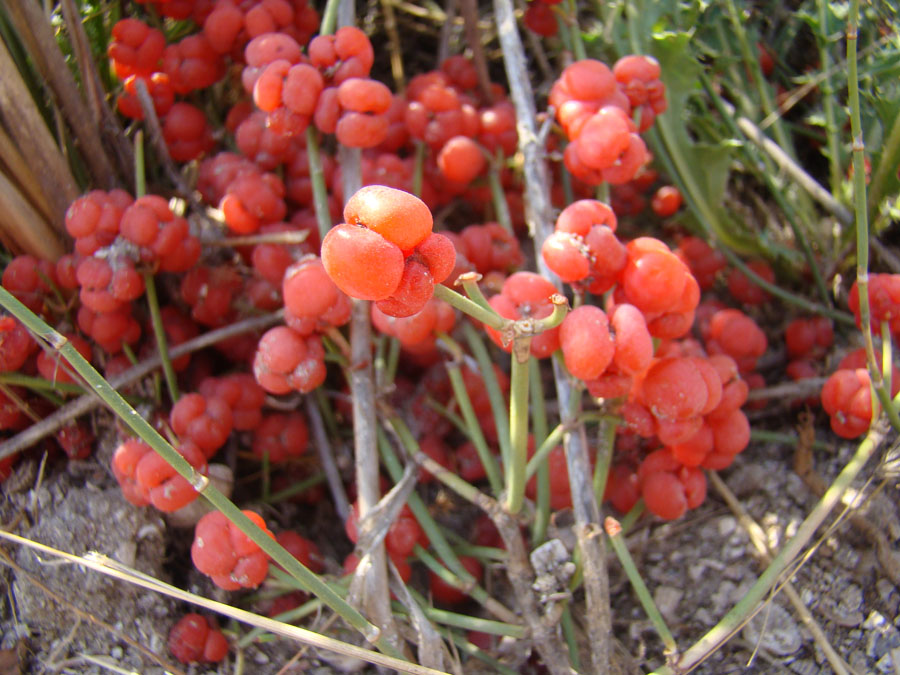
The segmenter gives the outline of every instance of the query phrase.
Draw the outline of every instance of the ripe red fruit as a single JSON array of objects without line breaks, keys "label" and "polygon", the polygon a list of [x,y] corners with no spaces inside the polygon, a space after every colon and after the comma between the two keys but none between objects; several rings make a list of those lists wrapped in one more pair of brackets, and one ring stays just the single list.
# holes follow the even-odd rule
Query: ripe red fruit
[{"label": "ripe red fruit", "polygon": [[361,188],[346,203],[343,214],[345,222],[352,225],[361,225],[378,234],[401,249],[405,253],[410,251],[425,240],[432,231],[433,221],[431,213],[424,202],[410,193],[381,185],[374,185]]},{"label": "ripe red fruit", "polygon": [[638,471],[642,495],[648,510],[663,519],[672,520],[679,518],[690,508],[697,508],[706,498],[706,480],[704,474],[697,468],[683,466],[673,455],[670,449],[662,449],[652,453],[645,458]]},{"label": "ripe red fruit", "polygon": [[394,293],[400,283],[404,270],[403,254],[400,248],[373,230],[346,224],[340,224],[331,229],[323,239],[321,248],[322,262],[331,280],[347,295],[364,300],[384,300]]},{"label": "ripe red fruit", "polygon": [[[515,320],[523,318],[541,319],[551,315],[553,308],[550,298],[557,293],[555,286],[548,280],[533,272],[522,271],[515,273],[506,279],[500,294],[492,297],[488,302],[502,317]],[[559,348],[559,327],[555,327],[536,335],[531,342],[531,354],[537,358],[546,358]],[[493,328],[484,327],[495,344],[510,353],[513,344],[505,342],[506,338]]]},{"label": "ripe red fruit", "polygon": [[437,157],[437,164],[444,176],[449,180],[457,183],[468,184],[481,173],[485,166],[486,162],[483,152],[477,143],[467,136],[455,136],[446,142]]},{"label": "ripe red fruit", "polygon": [[124,90],[118,97],[116,102],[117,108],[121,114],[132,119],[141,120],[145,117],[138,95],[137,84],[139,80],[144,82],[158,118],[164,117],[169,111],[174,103],[174,96],[175,92],[170,82],[169,76],[164,73],[156,72],[149,76],[131,75],[124,81]]},{"label": "ripe red fruit", "polygon": [[223,633],[204,617],[196,613],[189,613],[182,617],[171,629],[168,638],[168,646],[173,656],[183,663],[191,663],[202,662],[215,663],[223,660],[228,651],[228,643]]},{"label": "ripe red fruit", "polygon": [[791,321],[785,329],[785,340],[789,356],[793,358],[799,358],[809,356],[821,356],[824,352],[833,343],[833,328],[830,320],[825,317],[816,317],[811,319],[798,318]]},{"label": "ripe red fruit", "polygon": [[324,561],[317,545],[310,540],[303,537],[298,533],[290,530],[286,530],[281,532],[275,537],[279,544],[283,547],[301,563],[315,573],[321,573],[324,569]]},{"label": "ripe red fruit", "polygon": [[254,360],[254,374],[258,383],[267,391],[277,394],[283,394],[293,391],[308,393],[324,382],[326,371],[324,360],[325,353],[320,338],[316,335],[302,336],[285,325],[271,329],[260,339]]},{"label": "ripe red fruit", "polygon": [[[191,551],[191,557],[197,569],[211,578],[215,584],[226,590],[237,590],[241,588],[256,588],[261,584],[268,572],[268,557],[259,547],[236,527],[220,511],[214,511],[203,516],[197,524]],[[270,536],[275,537],[266,527],[263,518],[253,511],[242,511]]]},{"label": "ripe red fruit", "polygon": [[696,361],[690,357],[670,357],[659,360],[650,367],[642,383],[641,396],[644,403],[657,418],[668,420],[682,420],[696,416],[704,412],[709,400],[709,391],[707,382]]},{"label": "ripe red fruit", "polygon": [[645,371],[650,366],[653,355],[653,343],[643,314],[635,306],[628,304],[620,304],[615,307],[611,315],[611,321],[614,335],[615,349],[613,359],[617,368],[623,373],[630,375],[636,375]]},{"label": "ripe red fruit", "polygon": [[113,63],[114,70],[118,79],[123,80],[132,75],[148,76],[160,68],[162,55],[165,47],[165,38],[162,32],[134,18],[126,18],[118,21],[112,28],[112,39],[108,48],[108,54]]},{"label": "ripe red fruit", "polygon": [[[900,335],[900,275],[894,274],[871,274],[869,278],[869,299],[872,330],[876,334],[880,333],[880,326],[881,322],[888,322],[891,333],[896,337]],[[861,328],[861,322],[859,306],[859,293],[858,282],[854,281],[849,294],[849,306],[855,317],[857,326]]]},{"label": "ripe red fruit", "polygon": [[[735,268],[729,274],[727,283],[730,293],[740,302],[747,305],[760,305],[768,301],[771,297],[768,292],[758,286],[739,270]],[[747,263],[747,267],[753,272],[769,283],[775,283],[775,272],[764,260],[755,260]]]},{"label": "ripe red fruit", "polygon": [[850,439],[858,437],[867,431],[871,423],[872,407],[869,373],[864,369],[858,368],[854,370],[848,369],[839,369],[828,378],[821,392],[822,406],[831,417],[831,429],[841,437]]},{"label": "ripe red fruit", "polygon": [[[405,558],[411,554],[417,544],[427,547],[429,541],[408,505],[404,505],[397,517],[390,526],[384,541],[388,554],[393,558]],[[349,539],[355,544],[358,540],[358,531],[357,526],[359,515],[359,506],[354,502],[345,525],[345,531]]]},{"label": "ripe red fruit", "polygon": [[304,416],[298,412],[293,412],[288,414],[272,414],[265,417],[255,432],[252,450],[254,455],[261,460],[266,454],[272,463],[282,462],[290,458],[300,456],[306,452],[308,444],[308,429]]},{"label": "ripe red fruit", "polygon": [[651,200],[651,207],[656,215],[662,217],[668,217],[674,215],[678,210],[682,203],[682,197],[680,191],[675,186],[662,186],[654,194]]},{"label": "ripe red fruit", "polygon": [[688,269],[669,249],[663,242],[649,237],[641,237],[627,243],[628,261],[622,273],[622,287],[626,300],[644,312],[668,312],[679,303],[687,283]]},{"label": "ripe red fruit", "polygon": [[559,331],[559,339],[566,366],[572,375],[583,380],[591,380],[600,377],[612,360],[615,347],[609,331],[609,322],[605,313],[599,308],[592,305],[583,305],[571,311],[562,322]]},{"label": "ripe red fruit", "polygon": [[188,103],[180,102],[173,105],[163,121],[163,135],[171,156],[175,161],[182,162],[190,161],[211,150],[215,146],[212,132],[206,117],[202,110]]},{"label": "ripe red fruit", "polygon": [[726,354],[732,357],[737,363],[741,373],[748,373],[754,369],[757,360],[767,349],[767,337],[752,318],[735,309],[724,309],[714,313],[704,332],[707,351],[711,354]]},{"label": "ripe red fruit", "polygon": [[208,459],[225,444],[233,426],[231,408],[225,400],[214,396],[209,398],[199,393],[190,393],[181,397],[171,410],[170,422],[174,431],[180,438],[193,441],[201,448]]},{"label": "ripe red fruit", "polygon": [[532,0],[528,4],[525,12],[523,16],[523,23],[528,29],[537,34],[544,37],[552,37],[556,35],[558,31],[558,26],[554,12],[548,5],[538,0]]},{"label": "ripe red fruit", "polygon": [[232,414],[233,428],[240,431],[255,430],[262,421],[262,407],[265,403],[266,393],[259,385],[250,373],[236,373],[219,378],[207,378],[200,384],[199,391],[206,399],[219,398],[225,401],[231,409]]}]

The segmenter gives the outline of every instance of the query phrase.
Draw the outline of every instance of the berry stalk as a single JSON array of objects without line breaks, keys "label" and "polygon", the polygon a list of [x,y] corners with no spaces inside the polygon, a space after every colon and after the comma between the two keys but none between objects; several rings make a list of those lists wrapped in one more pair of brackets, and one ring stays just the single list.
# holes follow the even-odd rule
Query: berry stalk
[{"label": "berry stalk", "polygon": [[876,358],[872,336],[871,313],[869,293],[869,229],[866,193],[865,158],[865,146],[861,123],[857,54],[859,21],[859,0],[851,0],[847,32],[848,99],[852,140],[853,178],[853,189],[856,231],[857,263],[857,280],[859,291],[859,313],[868,369],[875,392],[894,429],[900,430],[900,415],[891,400],[890,389],[886,388],[881,369]]}]

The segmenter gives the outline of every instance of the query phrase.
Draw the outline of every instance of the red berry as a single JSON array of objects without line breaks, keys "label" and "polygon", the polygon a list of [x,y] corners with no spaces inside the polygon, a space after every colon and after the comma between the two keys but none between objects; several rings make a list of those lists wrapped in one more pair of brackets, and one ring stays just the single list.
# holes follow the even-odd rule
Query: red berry
[{"label": "red berry", "polygon": [[559,329],[559,339],[566,366],[572,375],[583,380],[592,380],[600,376],[612,360],[615,347],[609,331],[609,322],[605,313],[597,307],[590,305],[583,305],[569,312]]}]

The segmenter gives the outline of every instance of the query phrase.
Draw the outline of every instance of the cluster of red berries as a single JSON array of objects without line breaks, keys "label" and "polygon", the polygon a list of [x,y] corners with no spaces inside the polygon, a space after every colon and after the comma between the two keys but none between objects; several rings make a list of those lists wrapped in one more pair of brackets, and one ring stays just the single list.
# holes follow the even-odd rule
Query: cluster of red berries
[{"label": "cluster of red berries", "polygon": [[[649,159],[649,154],[643,141],[638,134],[650,128],[656,116],[666,110],[665,87],[659,79],[661,67],[652,57],[632,55],[623,57],[611,69],[600,61],[587,59],[575,62],[566,68],[551,89],[549,100],[569,142],[564,152],[564,162],[570,172],[584,182],[595,185],[605,182],[616,184],[628,183]],[[632,122],[632,115],[638,115],[639,124]]]},{"label": "cluster of red berries", "polygon": [[344,210],[344,222],[331,229],[322,242],[322,262],[328,275],[341,290],[351,297],[374,301],[381,311],[391,316],[409,316],[421,310],[432,296],[435,284],[443,282],[454,269],[456,255],[452,242],[443,235],[432,232],[432,218],[430,210],[422,201],[411,194],[383,186],[371,186],[362,189],[349,199]]}]

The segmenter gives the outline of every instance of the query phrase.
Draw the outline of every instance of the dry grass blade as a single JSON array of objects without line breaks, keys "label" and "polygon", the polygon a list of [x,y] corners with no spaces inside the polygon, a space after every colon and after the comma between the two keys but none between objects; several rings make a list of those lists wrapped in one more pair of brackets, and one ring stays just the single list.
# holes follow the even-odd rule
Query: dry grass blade
[{"label": "dry grass blade", "polygon": [[101,137],[109,147],[118,172],[126,185],[134,185],[134,157],[132,145],[126,137],[120,123],[106,103],[106,94],[93,61],[90,44],[81,21],[80,13],[73,0],[61,0],[60,4],[75,58],[79,68],[88,108],[91,114],[91,121],[102,133]]},{"label": "dry grass blade", "polygon": [[97,125],[93,123],[89,112],[55,39],[49,20],[38,4],[30,0],[10,0],[8,7],[10,17],[28,48],[29,54],[53,95],[58,105],[91,174],[94,186],[110,189],[116,186],[117,180],[111,163],[104,151]]},{"label": "dry grass blade", "polygon": [[64,254],[66,250],[55,230],[43,216],[9,179],[8,174],[0,173],[0,237],[8,250],[30,254],[43,259],[54,261]]},{"label": "dry grass blade", "polygon": [[81,556],[73,555],[8,532],[0,531],[0,538],[19,544],[137,586],[216,612],[233,619],[294,640],[303,644],[359,659],[375,665],[414,675],[447,675],[445,672],[413,664],[335,639],[298,627],[283,623],[184,591],[114,561],[100,554],[90,553]]},{"label": "dry grass blade", "polygon": [[20,192],[41,215],[46,222],[50,221],[53,215],[50,205],[32,169],[19,149],[4,129],[0,126],[0,171],[12,181]]},{"label": "dry grass blade", "polygon": [[52,215],[51,226],[60,233],[64,232],[63,224],[64,214],[70,203],[78,197],[80,190],[72,175],[65,157],[51,134],[16,65],[5,44],[0,44],[0,81],[3,85],[0,89],[0,118],[10,136],[23,154],[27,156],[51,210]]}]

